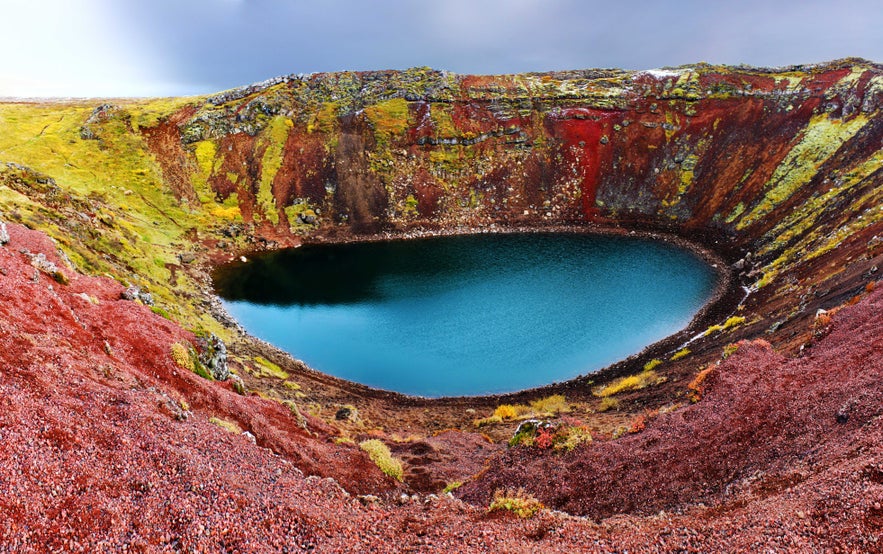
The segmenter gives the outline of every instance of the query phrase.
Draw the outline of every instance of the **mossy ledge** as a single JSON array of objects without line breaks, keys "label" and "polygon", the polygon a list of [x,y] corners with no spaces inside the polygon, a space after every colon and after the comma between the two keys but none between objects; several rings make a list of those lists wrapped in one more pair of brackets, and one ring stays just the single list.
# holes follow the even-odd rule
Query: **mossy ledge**
[{"label": "mossy ledge", "polygon": [[[168,317],[188,328],[213,332],[230,342],[232,362],[252,390],[297,401],[331,422],[338,405],[357,404],[362,418],[388,430],[468,428],[475,416],[465,412],[562,393],[571,401],[597,402],[591,391],[622,376],[639,374],[647,363],[657,359],[660,384],[624,394],[617,408],[623,412],[678,402],[698,370],[719,358],[724,347],[741,339],[763,337],[783,352],[794,352],[811,340],[810,323],[817,310],[841,304],[878,278],[883,236],[883,67],[863,59],[846,59],[824,64],[773,69],[700,64],[650,71],[590,70],[499,76],[469,76],[428,69],[288,76],[210,96],[173,99],[21,102],[0,102],[0,218],[47,232],[78,269],[149,290]],[[285,354],[240,333],[215,306],[208,277],[211,267],[252,251],[293,246],[303,242],[403,238],[416,235],[552,228],[650,234],[684,242],[707,252],[726,277],[723,290],[689,329],[601,373],[502,398],[424,400],[375,391],[313,372]],[[274,378],[247,371],[258,355],[280,366],[301,387],[295,392]]]}]

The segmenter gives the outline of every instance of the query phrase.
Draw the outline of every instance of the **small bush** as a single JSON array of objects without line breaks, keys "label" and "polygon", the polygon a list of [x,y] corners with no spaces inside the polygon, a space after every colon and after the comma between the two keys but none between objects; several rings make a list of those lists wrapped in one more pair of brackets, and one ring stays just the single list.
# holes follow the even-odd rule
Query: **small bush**
[{"label": "small bush", "polygon": [[554,395],[531,402],[530,406],[536,413],[545,414],[555,414],[566,413],[570,411],[570,406],[563,395]]},{"label": "small bush", "polygon": [[290,400],[284,400],[280,402],[287,407],[300,426],[304,429],[308,429],[306,418],[302,414],[295,402]]},{"label": "small bush", "polygon": [[707,377],[714,368],[715,366],[712,365],[700,371],[692,381],[688,384],[689,396],[690,401],[694,403],[699,401],[701,399],[704,392],[704,383]]},{"label": "small bush", "polygon": [[662,360],[658,359],[652,359],[643,366],[644,371],[650,371],[652,370],[663,363]]},{"label": "small bush", "polygon": [[524,446],[529,447],[534,445],[535,438],[537,433],[538,426],[542,423],[534,420],[529,420],[520,424],[515,433],[508,442],[509,447]]},{"label": "small bush", "polygon": [[64,285],[69,285],[69,279],[66,274],[59,270],[57,270],[51,273],[52,278],[58,283]]},{"label": "small bush", "polygon": [[746,321],[746,318],[742,316],[733,316],[728,318],[724,324],[724,330],[730,329],[742,324]]},{"label": "small bush", "polygon": [[170,348],[172,358],[178,366],[193,372],[202,377],[208,380],[214,380],[212,374],[203,364],[199,362],[198,355],[193,347],[179,343],[173,343]]},{"label": "small bush", "polygon": [[727,319],[723,324],[716,324],[709,327],[703,334],[703,336],[707,336],[713,333],[728,330],[742,324],[746,321],[746,318],[742,316],[732,316]]},{"label": "small bush", "polygon": [[670,360],[672,361],[676,361],[686,357],[691,353],[691,350],[687,348],[683,348],[671,356]]},{"label": "small bush", "polygon": [[502,420],[509,420],[513,419],[518,416],[518,411],[514,405],[504,404],[497,407],[494,412],[494,416],[498,417]]},{"label": "small bush", "polygon": [[631,425],[628,431],[628,433],[632,434],[642,432],[646,427],[647,421],[647,417],[644,415],[639,415],[633,420]]},{"label": "small bush", "polygon": [[193,371],[193,364],[187,347],[180,343],[175,343],[171,345],[171,355],[176,364],[181,367],[188,370]]},{"label": "small bush", "polygon": [[555,444],[555,448],[561,450],[570,451],[582,444],[586,444],[592,442],[593,438],[589,429],[584,426],[574,426],[568,428],[564,440],[559,443]]},{"label": "small bush", "polygon": [[489,507],[488,512],[499,510],[505,510],[513,513],[521,518],[531,518],[544,507],[537,499],[527,493],[522,487],[516,490],[510,489],[499,489],[495,491],[493,499]]},{"label": "small bush", "polygon": [[581,444],[592,442],[592,436],[589,428],[580,421],[573,418],[565,418],[558,422],[552,422],[533,420],[529,420],[522,423],[507,444],[511,447],[536,447],[542,449],[553,449],[557,451],[565,450],[569,451]]},{"label": "small bush", "polygon": [[360,443],[359,447],[367,453],[372,461],[387,475],[399,481],[403,480],[403,469],[401,461],[394,457],[387,446],[379,440],[375,439],[370,439]]},{"label": "small bush", "polygon": [[739,349],[739,345],[736,343],[732,343],[727,345],[723,348],[722,355],[722,359],[726,359],[733,354]]},{"label": "small bush", "polygon": [[482,427],[484,426],[498,423],[502,423],[502,418],[496,415],[488,417],[474,420],[473,423],[475,427]]},{"label": "small bush", "polygon": [[442,492],[446,494],[451,492],[462,486],[463,483],[459,481],[453,481],[445,486]]},{"label": "small bush", "polygon": [[607,396],[602,398],[599,406],[597,412],[605,412],[611,410],[619,410],[619,400],[611,396]]}]

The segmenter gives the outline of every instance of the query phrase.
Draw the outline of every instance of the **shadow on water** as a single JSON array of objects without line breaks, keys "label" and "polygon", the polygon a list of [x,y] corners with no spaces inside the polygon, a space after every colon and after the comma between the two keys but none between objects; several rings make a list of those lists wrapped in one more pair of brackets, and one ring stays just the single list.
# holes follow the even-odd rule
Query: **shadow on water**
[{"label": "shadow on water", "polygon": [[419,275],[431,275],[441,277],[463,271],[471,261],[457,253],[463,246],[443,244],[433,250],[431,256],[424,255],[425,240],[371,243],[367,249],[365,244],[306,245],[300,248],[257,254],[247,262],[236,262],[217,268],[213,276],[215,286],[220,296],[231,301],[244,301],[256,304],[282,306],[343,305],[382,300],[388,295],[378,285],[380,277]]}]

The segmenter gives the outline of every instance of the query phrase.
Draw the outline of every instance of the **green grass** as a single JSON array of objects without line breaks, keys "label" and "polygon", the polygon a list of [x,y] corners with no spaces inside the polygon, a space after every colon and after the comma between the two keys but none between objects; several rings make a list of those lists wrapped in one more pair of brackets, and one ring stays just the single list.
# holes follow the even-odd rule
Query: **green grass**
[{"label": "green grass", "polygon": [[[185,274],[179,274],[176,291],[168,285],[170,274],[164,263],[175,263],[177,254],[188,241],[183,235],[189,228],[204,229],[214,224],[211,214],[179,202],[164,183],[162,173],[142,136],[136,130],[155,124],[178,108],[193,103],[194,98],[150,101],[123,101],[102,120],[88,124],[96,139],[84,141],[79,132],[99,102],[86,101],[22,104],[0,104],[0,161],[17,163],[32,169],[29,186],[16,191],[0,186],[0,211],[19,214],[21,221],[50,234],[80,270],[94,274],[108,273],[121,282],[149,288],[160,303],[176,306],[182,320],[190,327],[208,328],[223,338],[227,334],[217,322],[191,303],[181,302],[180,295],[197,293],[200,287]],[[43,190],[49,185],[40,185],[34,181],[41,174],[53,178],[61,194]]]}]

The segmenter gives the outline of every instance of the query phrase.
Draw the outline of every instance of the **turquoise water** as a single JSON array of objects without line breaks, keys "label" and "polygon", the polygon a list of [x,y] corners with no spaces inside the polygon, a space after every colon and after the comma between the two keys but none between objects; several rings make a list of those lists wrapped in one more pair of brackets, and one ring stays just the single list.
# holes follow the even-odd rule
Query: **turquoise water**
[{"label": "turquoise water", "polygon": [[214,282],[226,308],[250,333],[285,350],[319,371],[378,388],[429,397],[509,392],[565,380],[603,368],[685,327],[711,294],[715,284],[715,272],[691,252],[660,242],[632,238],[560,233],[539,234],[480,235],[358,244],[314,245],[257,256],[246,263],[233,264],[217,269]]}]

